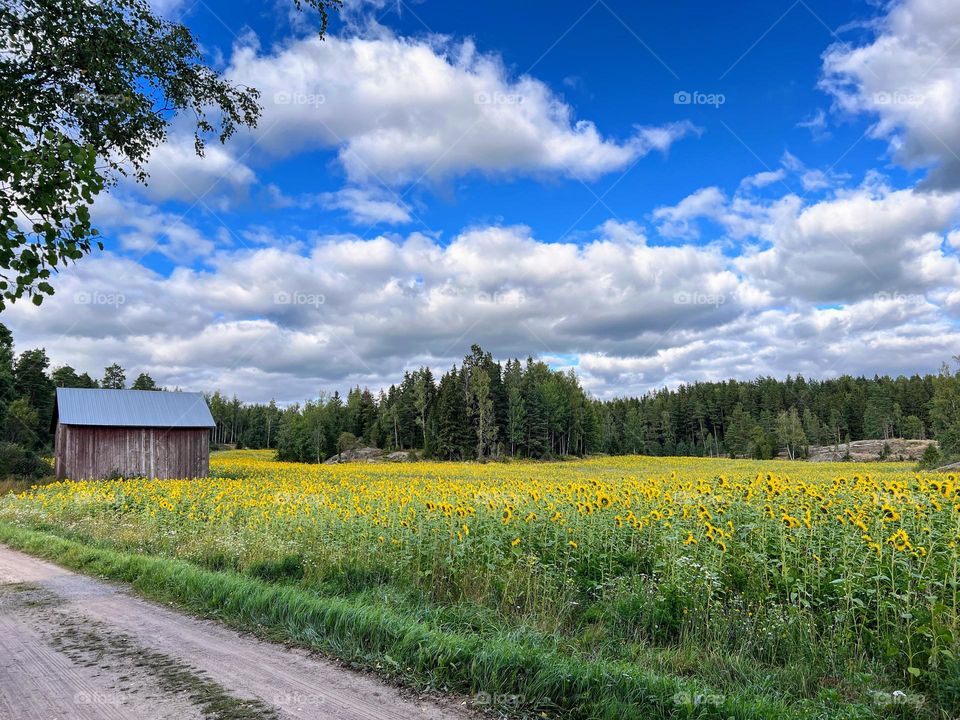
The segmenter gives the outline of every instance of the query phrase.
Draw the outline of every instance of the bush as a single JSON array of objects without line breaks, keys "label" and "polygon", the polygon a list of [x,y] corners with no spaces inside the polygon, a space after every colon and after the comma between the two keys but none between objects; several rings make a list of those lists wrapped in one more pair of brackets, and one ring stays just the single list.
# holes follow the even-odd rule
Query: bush
[{"label": "bush", "polygon": [[18,444],[7,442],[0,442],[0,478],[7,478],[12,477],[30,479],[38,479],[52,474],[53,470],[50,464],[33,451]]},{"label": "bush", "polygon": [[338,453],[344,453],[358,448],[361,444],[357,437],[353,433],[347,432],[342,432],[339,437],[338,442]]},{"label": "bush", "polygon": [[926,448],[919,462],[919,469],[933,469],[939,467],[942,463],[943,459],[939,450],[935,444],[931,443]]}]

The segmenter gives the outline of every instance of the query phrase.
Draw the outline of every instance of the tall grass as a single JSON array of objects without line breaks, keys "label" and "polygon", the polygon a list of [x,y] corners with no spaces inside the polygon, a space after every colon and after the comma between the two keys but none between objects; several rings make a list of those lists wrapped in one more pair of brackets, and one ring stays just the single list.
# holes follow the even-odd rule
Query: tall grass
[{"label": "tall grass", "polygon": [[[960,712],[957,553],[960,525],[960,484],[954,476],[915,473],[904,465],[766,463],[680,458],[617,458],[557,464],[417,464],[320,467],[272,462],[258,453],[234,452],[216,458],[211,479],[202,481],[125,481],[57,484],[0,502],[0,520],[107,550],[184,562],[201,571],[368,610],[438,634],[438,654],[424,664],[407,661],[424,683],[444,682],[465,692],[523,696],[528,711],[547,700],[583,717],[600,716],[616,680],[593,681],[586,696],[526,685],[529,676],[506,678],[535,654],[556,669],[603,667],[649,689],[645,704],[625,690],[624,704],[639,703],[651,717],[683,717],[762,707],[809,717],[936,717]],[[318,628],[331,652],[397,671],[401,651],[361,623],[376,641],[372,657],[357,656],[349,625]],[[480,676],[495,684],[477,684],[472,657],[484,658],[489,647],[498,650]]]},{"label": "tall grass", "polygon": [[326,597],[289,585],[271,583],[228,571],[209,571],[183,561],[118,552],[0,523],[0,542],[88,574],[130,583],[140,594],[157,601],[174,603],[195,613],[213,617],[234,627],[311,647],[341,658],[373,666],[417,686],[458,692],[509,696],[509,703],[520,711],[559,713],[568,718],[743,718],[872,717],[870,708],[858,707],[832,713],[799,704],[792,706],[750,691],[717,702],[718,694],[678,679],[655,675],[632,663],[591,661],[566,654],[557,649],[506,636],[491,640],[461,632],[456,634],[437,627],[435,616],[413,617],[386,609],[373,594],[348,598]]}]

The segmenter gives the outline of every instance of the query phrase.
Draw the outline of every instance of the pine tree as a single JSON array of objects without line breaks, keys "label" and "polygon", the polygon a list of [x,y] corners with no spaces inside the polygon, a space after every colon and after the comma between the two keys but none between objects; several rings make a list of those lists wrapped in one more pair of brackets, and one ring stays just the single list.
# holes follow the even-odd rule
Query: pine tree
[{"label": "pine tree", "polygon": [[148,374],[144,372],[139,374],[132,385],[132,389],[136,390],[153,391],[157,391],[161,389],[156,384],[152,377]]},{"label": "pine tree", "polygon": [[732,457],[743,457],[751,454],[751,446],[755,429],[757,425],[748,415],[741,404],[737,404],[728,421],[725,437],[725,444]]},{"label": "pine tree", "polygon": [[125,389],[126,378],[124,369],[118,363],[115,363],[105,368],[103,377],[99,385],[105,389]]}]

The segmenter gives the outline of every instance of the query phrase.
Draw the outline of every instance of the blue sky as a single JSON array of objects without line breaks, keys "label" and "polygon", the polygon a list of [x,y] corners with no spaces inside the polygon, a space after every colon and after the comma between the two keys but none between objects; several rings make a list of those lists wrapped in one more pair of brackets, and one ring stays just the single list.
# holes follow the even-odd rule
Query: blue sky
[{"label": "blue sky", "polygon": [[[821,53],[834,42],[863,35],[851,26],[840,36],[836,30],[876,16],[878,11],[863,2],[812,2],[806,3],[744,2],[728,8],[705,2],[655,3],[491,3],[474,6],[434,2],[387,4],[374,10],[376,20],[401,37],[448,36],[454,43],[472,39],[480,53],[497,55],[511,78],[530,75],[545,83],[581,119],[590,119],[607,138],[628,139],[636,125],[693,122],[702,134],[643,161],[590,179],[509,173],[493,182],[478,171],[427,183],[399,183],[396,192],[417,205],[414,229],[450,235],[467,226],[493,223],[530,225],[543,240],[562,240],[591,230],[612,217],[641,220],[655,207],[672,203],[703,184],[735,189],[744,176],[778,167],[786,150],[813,167],[827,166],[858,176],[884,162],[885,142],[857,143],[869,125],[869,118],[841,118],[817,133],[799,125],[829,111],[832,98],[816,87],[821,73]],[[288,43],[292,30],[283,12],[265,11],[262,3],[219,3],[210,1],[183,7],[181,18],[198,34],[210,56],[230,56],[232,46],[252,30],[264,42]],[[345,181],[333,150],[321,148],[278,163],[257,163],[258,177],[290,194],[337,191]],[[275,212],[255,202],[237,210],[237,223],[263,223],[283,232],[293,225],[323,233],[356,232],[369,238],[384,225],[352,221],[348,213],[320,210]],[[678,105],[673,98],[680,92],[722,95],[723,105]],[[332,33],[345,32],[342,18],[334,18]],[[794,192],[804,192],[795,178],[783,181]]]},{"label": "blue sky", "polygon": [[58,276],[58,295],[39,309],[19,305],[4,313],[21,347],[45,345],[55,361],[98,373],[110,361],[150,372],[164,384],[288,402],[354,384],[387,385],[419,363],[445,367],[479,341],[499,357],[535,355],[577,369],[588,389],[600,396],[643,392],[666,384],[757,375],[931,372],[960,348],[960,231],[960,128],[960,7],[933,0],[896,2],[548,2],[468,4],[350,0],[320,44],[312,17],[295,14],[290,3],[161,0],[157,10],[188,25],[201,41],[206,57],[235,82],[258,87],[264,112],[258,127],[194,157],[187,118],[176,118],[169,141],[151,157],[149,187],[122,182],[97,201],[94,215],[106,238],[106,250]]}]

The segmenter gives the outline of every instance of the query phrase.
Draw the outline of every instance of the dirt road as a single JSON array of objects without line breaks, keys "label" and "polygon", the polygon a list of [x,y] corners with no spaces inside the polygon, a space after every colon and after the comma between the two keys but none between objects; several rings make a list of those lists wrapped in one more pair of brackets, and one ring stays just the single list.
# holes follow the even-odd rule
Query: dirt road
[{"label": "dirt road", "polygon": [[474,715],[465,709],[410,697],[368,676],[344,668],[307,652],[264,642],[211,621],[197,619],[135,597],[124,587],[82,576],[0,545],[0,720],[187,720],[205,718],[240,720],[296,718],[334,720],[458,720]]}]

